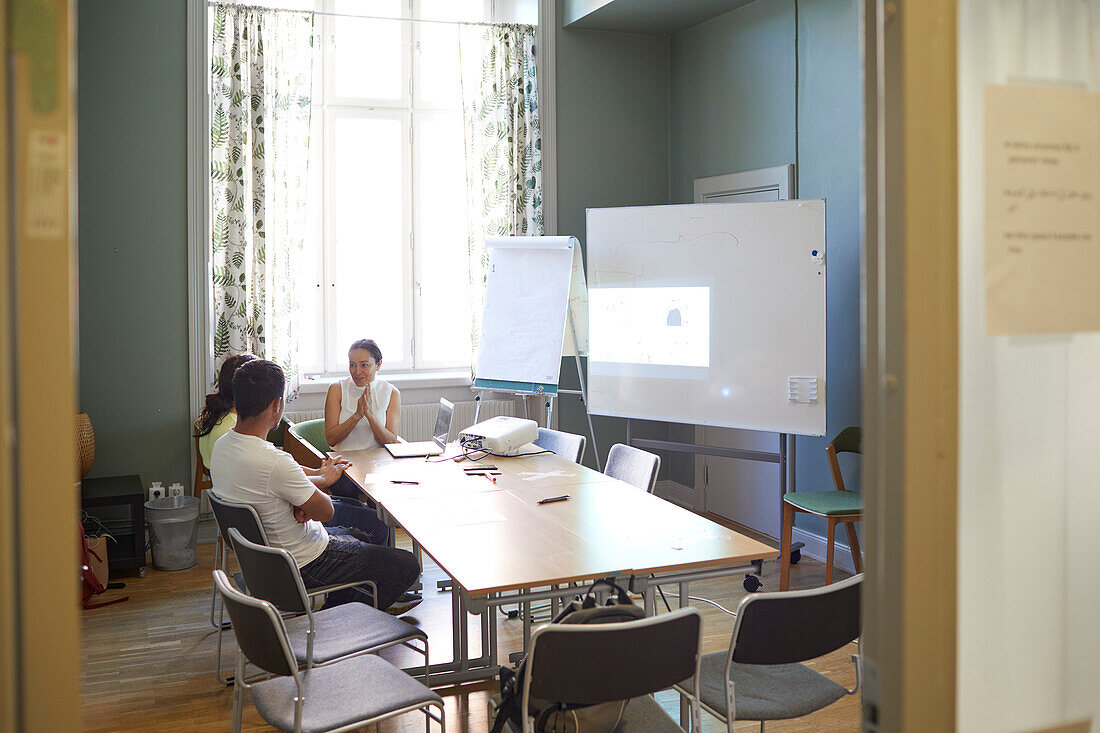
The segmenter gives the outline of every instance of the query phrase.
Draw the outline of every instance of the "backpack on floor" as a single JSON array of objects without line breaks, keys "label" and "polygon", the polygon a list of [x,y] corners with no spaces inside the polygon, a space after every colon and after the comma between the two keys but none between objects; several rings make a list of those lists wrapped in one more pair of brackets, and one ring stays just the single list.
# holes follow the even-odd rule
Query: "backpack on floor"
[{"label": "backpack on floor", "polygon": [[[614,701],[590,705],[577,705],[531,698],[528,714],[535,718],[534,730],[538,733],[609,733],[617,728],[628,700]],[[608,580],[598,580],[589,589],[582,600],[579,596],[567,605],[551,622],[555,624],[590,624],[624,622],[644,618],[644,610],[633,603],[623,588]],[[522,730],[522,712],[520,708],[527,663],[526,657],[513,669],[502,667],[500,671],[501,699],[491,733],[501,733],[509,720]],[[609,586],[615,592],[603,606],[597,605],[594,590],[601,585]]]}]

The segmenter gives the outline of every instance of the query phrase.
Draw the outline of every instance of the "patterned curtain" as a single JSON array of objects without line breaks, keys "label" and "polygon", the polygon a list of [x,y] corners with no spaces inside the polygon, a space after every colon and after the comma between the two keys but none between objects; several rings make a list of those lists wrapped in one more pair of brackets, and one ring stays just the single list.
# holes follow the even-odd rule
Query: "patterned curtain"
[{"label": "patterned curtain", "polygon": [[212,99],[211,143],[212,283],[215,326],[214,351],[216,369],[228,355],[249,352],[280,364],[287,374],[289,398],[298,392],[297,282],[307,218],[306,200],[313,46],[313,14],[217,4],[213,26],[210,80]]},{"label": "patterned curtain", "polygon": [[539,235],[543,234],[542,188],[542,157],[535,58],[535,28],[527,25],[501,25],[485,26],[463,25],[460,32],[461,93],[466,137],[467,201],[469,215],[468,246],[470,265],[473,352],[476,356],[480,336],[487,263],[484,239],[492,236]]}]

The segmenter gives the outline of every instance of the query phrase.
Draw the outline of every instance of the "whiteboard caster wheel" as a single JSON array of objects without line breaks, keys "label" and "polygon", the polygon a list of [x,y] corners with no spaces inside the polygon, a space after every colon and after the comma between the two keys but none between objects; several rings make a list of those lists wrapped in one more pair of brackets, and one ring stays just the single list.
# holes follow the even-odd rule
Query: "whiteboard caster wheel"
[{"label": "whiteboard caster wheel", "polygon": [[755,592],[761,588],[762,584],[758,577],[750,574],[746,574],[743,584],[744,589],[749,593]]},{"label": "whiteboard caster wheel", "polygon": [[790,564],[798,564],[801,559],[801,554],[800,550],[794,550],[790,556]]},{"label": "whiteboard caster wheel", "polygon": [[142,567],[138,568],[138,573],[139,577],[143,578],[146,577],[146,569],[143,565]]}]

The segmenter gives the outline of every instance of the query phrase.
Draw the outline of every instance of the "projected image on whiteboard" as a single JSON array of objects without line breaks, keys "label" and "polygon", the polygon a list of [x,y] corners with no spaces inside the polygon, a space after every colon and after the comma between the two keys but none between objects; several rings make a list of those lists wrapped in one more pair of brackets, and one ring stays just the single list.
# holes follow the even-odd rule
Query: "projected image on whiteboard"
[{"label": "projected image on whiteboard", "polygon": [[630,374],[640,376],[683,378],[705,378],[710,362],[710,287],[633,287],[629,288],[598,288],[589,290],[590,368],[601,374]]}]

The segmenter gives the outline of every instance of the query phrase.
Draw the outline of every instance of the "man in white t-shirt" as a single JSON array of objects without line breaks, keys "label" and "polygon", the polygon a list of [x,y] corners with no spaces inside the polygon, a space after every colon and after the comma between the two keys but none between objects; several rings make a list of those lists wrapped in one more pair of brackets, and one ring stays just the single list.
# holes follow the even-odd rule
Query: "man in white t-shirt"
[{"label": "man in white t-shirt", "polygon": [[[238,418],[236,426],[216,441],[212,451],[210,467],[214,491],[225,500],[249,504],[255,508],[271,545],[287,550],[297,562],[306,588],[360,581],[374,581],[378,590],[377,607],[403,613],[420,599],[405,593],[418,577],[420,570],[415,556],[404,550],[372,544],[356,536],[355,531],[340,527],[325,527],[320,523],[331,520],[334,510],[330,497],[322,491],[338,479],[349,464],[340,458],[326,460],[320,469],[306,471],[291,456],[266,441],[266,434],[280,422],[283,413],[285,380],[282,369],[271,361],[255,360],[242,365],[233,376],[234,401]],[[357,600],[371,602],[368,591],[354,588],[329,594],[326,607]]]}]

